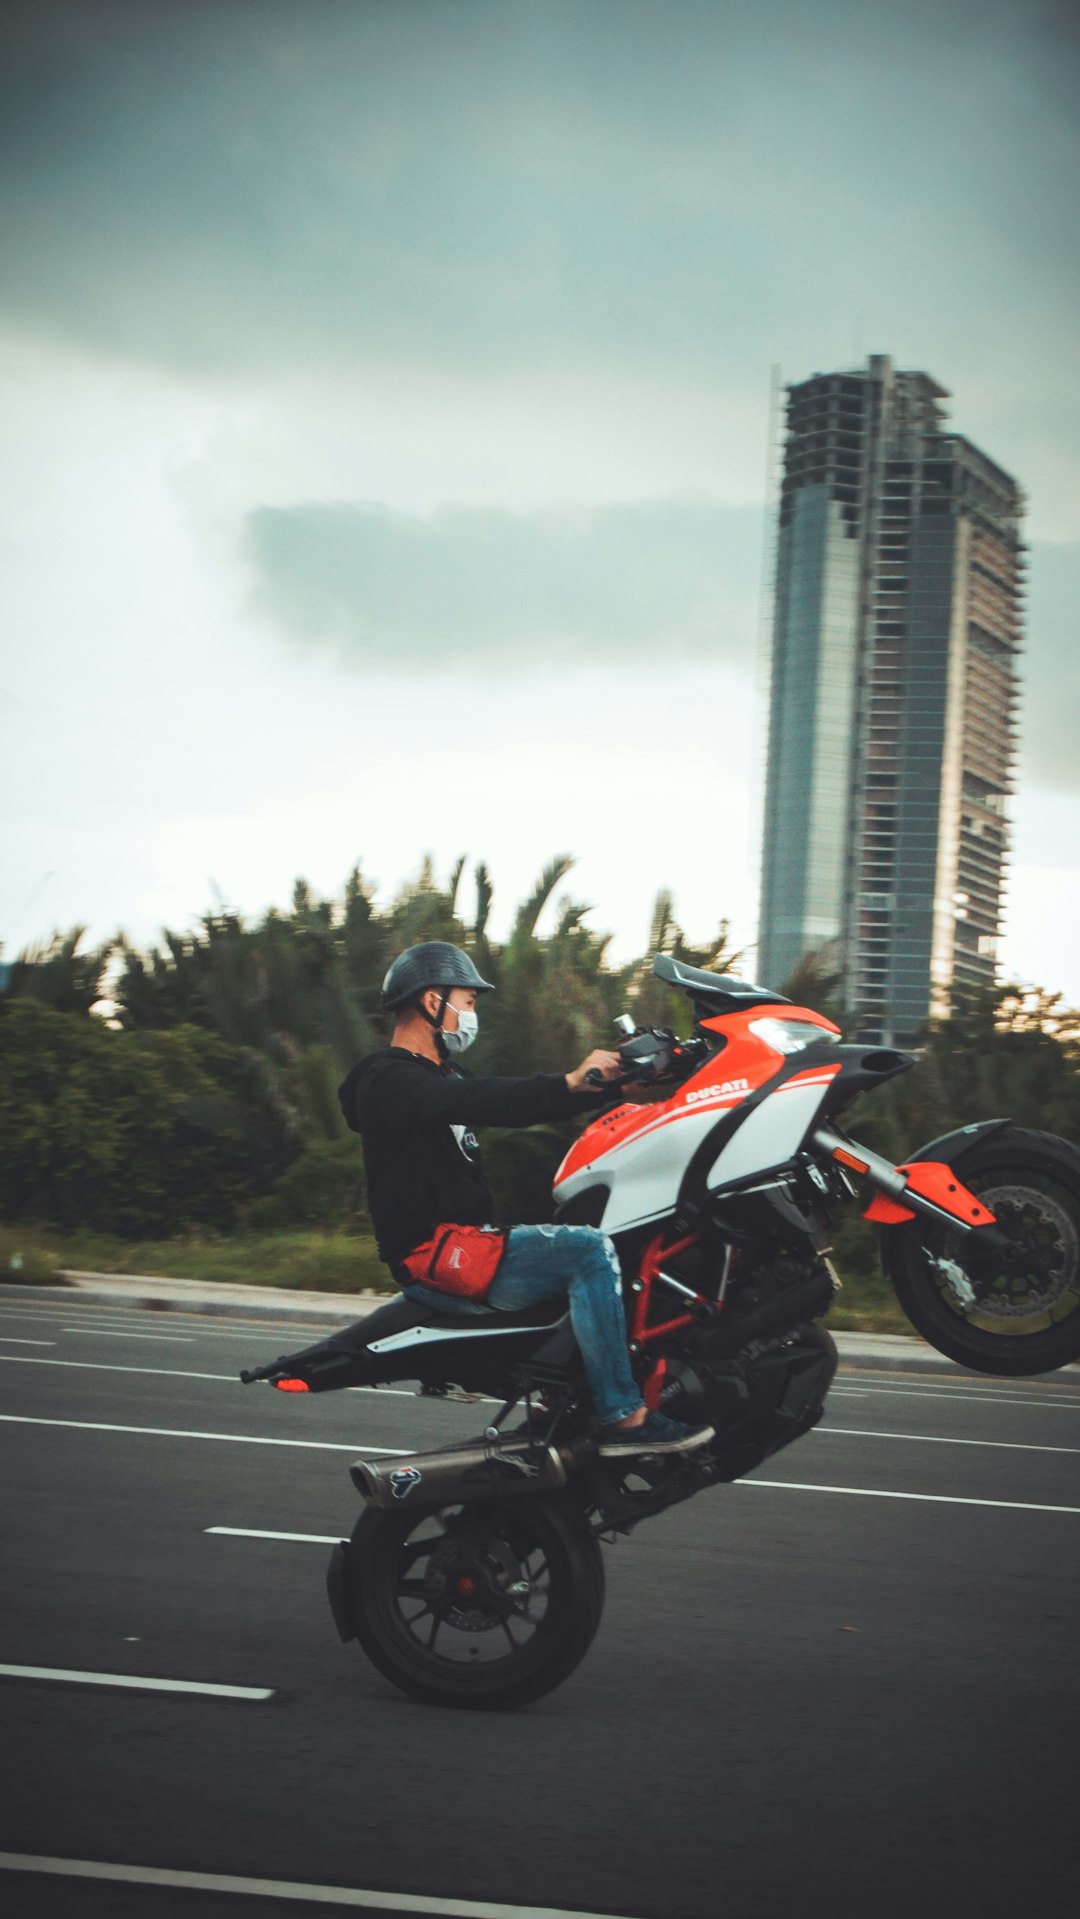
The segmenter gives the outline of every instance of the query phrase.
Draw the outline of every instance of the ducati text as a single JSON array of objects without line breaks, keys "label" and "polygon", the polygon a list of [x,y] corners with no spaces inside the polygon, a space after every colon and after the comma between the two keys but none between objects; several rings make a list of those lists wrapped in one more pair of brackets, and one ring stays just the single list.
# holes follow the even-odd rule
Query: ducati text
[{"label": "ducati text", "polygon": [[740,1095],[749,1091],[749,1081],[745,1078],[736,1078],[718,1085],[697,1089],[688,1089],[686,1095],[686,1104],[693,1104],[721,1099],[734,1094]]}]

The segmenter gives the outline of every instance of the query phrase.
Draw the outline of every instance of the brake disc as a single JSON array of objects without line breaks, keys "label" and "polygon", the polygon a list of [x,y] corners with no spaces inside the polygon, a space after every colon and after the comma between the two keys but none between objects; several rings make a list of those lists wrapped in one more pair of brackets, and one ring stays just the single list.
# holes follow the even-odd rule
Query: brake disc
[{"label": "brake disc", "polygon": [[[451,1534],[433,1551],[428,1560],[425,1585],[432,1598],[441,1601],[440,1611],[444,1622],[462,1632],[479,1633],[492,1631],[502,1625],[504,1612],[484,1602],[484,1580],[463,1566],[460,1546]],[[525,1613],[532,1588],[516,1556],[506,1542],[497,1538],[488,1538],[476,1558],[484,1560],[486,1577],[511,1599],[515,1611]]]},{"label": "brake disc", "polygon": [[1053,1308],[1076,1285],[1080,1245],[1076,1225],[1062,1205],[1036,1188],[1014,1185],[981,1188],[979,1198],[993,1212],[1002,1231],[1022,1245],[1026,1242],[1048,1272],[1004,1274],[979,1300],[977,1311],[987,1317],[1024,1319]]}]

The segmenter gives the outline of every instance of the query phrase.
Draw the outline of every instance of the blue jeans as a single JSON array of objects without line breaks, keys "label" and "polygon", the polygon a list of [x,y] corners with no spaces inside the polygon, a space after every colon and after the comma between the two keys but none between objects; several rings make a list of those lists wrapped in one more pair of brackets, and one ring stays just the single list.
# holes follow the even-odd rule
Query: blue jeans
[{"label": "blue jeans", "polygon": [[[618,1260],[612,1241],[597,1228],[578,1226],[525,1226],[514,1227],[508,1234],[506,1250],[495,1279],[480,1308],[517,1312],[552,1298],[568,1297],[573,1331],[581,1353],[596,1414],[603,1425],[616,1423],[644,1405],[630,1366]],[[477,1310],[476,1302],[435,1291],[419,1283],[403,1287],[406,1297],[435,1306],[440,1312],[470,1314]]]}]

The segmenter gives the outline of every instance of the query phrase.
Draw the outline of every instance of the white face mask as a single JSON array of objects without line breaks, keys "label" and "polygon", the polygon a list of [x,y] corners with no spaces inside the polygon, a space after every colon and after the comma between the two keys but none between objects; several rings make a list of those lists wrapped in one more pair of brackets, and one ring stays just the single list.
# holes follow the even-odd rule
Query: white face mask
[{"label": "white face mask", "polygon": [[441,1037],[448,1053],[454,1055],[459,1055],[468,1049],[477,1037],[479,1026],[478,1017],[474,1009],[455,1009],[458,1023],[455,1031],[451,1032],[441,1029]]}]

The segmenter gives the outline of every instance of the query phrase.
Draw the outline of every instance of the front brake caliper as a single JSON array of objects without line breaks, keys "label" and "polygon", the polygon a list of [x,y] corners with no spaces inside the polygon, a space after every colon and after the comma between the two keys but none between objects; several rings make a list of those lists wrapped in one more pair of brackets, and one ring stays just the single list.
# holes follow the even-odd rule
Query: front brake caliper
[{"label": "front brake caliper", "polygon": [[938,1257],[926,1252],[926,1256],[930,1265],[937,1275],[945,1282],[959,1308],[964,1311],[970,1311],[977,1303],[978,1296],[973,1285],[961,1266],[956,1261],[946,1258]]}]

